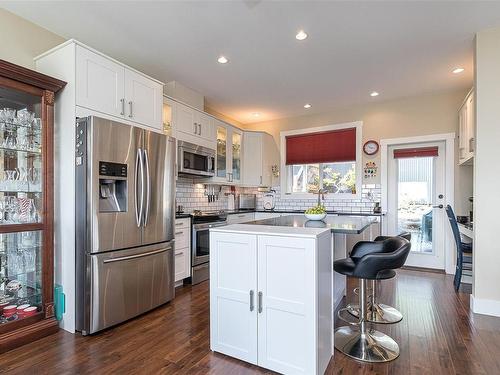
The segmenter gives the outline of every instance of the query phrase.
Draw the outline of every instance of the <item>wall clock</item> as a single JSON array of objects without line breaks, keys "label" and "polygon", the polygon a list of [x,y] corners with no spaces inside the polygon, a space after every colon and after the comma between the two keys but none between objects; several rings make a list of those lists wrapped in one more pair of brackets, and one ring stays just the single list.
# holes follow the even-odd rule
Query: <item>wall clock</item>
[{"label": "wall clock", "polygon": [[364,153],[368,155],[374,155],[378,152],[379,148],[379,143],[374,140],[369,140],[364,144],[363,149]]}]

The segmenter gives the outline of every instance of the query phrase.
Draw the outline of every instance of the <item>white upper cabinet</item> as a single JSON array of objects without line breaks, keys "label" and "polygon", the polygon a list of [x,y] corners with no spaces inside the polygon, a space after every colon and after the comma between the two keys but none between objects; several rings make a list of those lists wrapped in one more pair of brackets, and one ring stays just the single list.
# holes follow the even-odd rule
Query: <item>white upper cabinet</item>
[{"label": "white upper cabinet", "polygon": [[163,100],[163,84],[135,71],[115,61],[78,44],[76,48],[76,104],[85,108],[144,125],[163,132],[162,116]]},{"label": "white upper cabinet", "polygon": [[162,118],[163,92],[162,87],[157,81],[153,81],[142,75],[130,70],[125,69],[125,83],[126,115],[130,120],[152,127],[159,129],[163,129]]},{"label": "white upper cabinet", "polygon": [[198,128],[198,135],[202,138],[211,141],[215,140],[215,132],[213,124],[213,121],[211,117],[201,112],[195,111],[195,123]]},{"label": "white upper cabinet", "polygon": [[179,140],[186,141],[201,146],[213,149],[215,149],[215,143],[216,137],[212,118],[204,113],[178,102],[175,102],[174,118],[173,125],[173,135]]},{"label": "white upper cabinet", "polygon": [[246,186],[265,186],[270,187],[273,183],[272,165],[279,165],[279,153],[272,136],[266,133],[260,132],[245,132],[244,136],[243,157],[244,161],[243,176],[243,184]]},{"label": "white upper cabinet", "polygon": [[475,97],[474,92],[472,89],[467,96],[459,111],[459,164],[466,164],[471,163],[474,156],[475,148]]},{"label": "white upper cabinet", "polygon": [[91,109],[111,115],[122,117],[125,112],[125,99],[124,95],[125,79],[125,68],[121,65],[115,62],[77,45],[76,52],[76,104]]}]

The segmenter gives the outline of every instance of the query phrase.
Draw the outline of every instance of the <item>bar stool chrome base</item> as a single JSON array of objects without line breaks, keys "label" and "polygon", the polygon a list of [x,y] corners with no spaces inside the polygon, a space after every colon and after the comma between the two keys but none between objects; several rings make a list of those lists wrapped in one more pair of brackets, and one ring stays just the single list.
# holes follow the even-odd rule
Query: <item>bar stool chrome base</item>
[{"label": "bar stool chrome base", "polygon": [[363,334],[360,330],[347,326],[336,328],[334,336],[335,348],[350,357],[361,361],[370,362],[387,362],[396,359],[399,355],[399,346],[391,337],[373,329],[366,329]]},{"label": "bar stool chrome base", "polygon": [[[393,307],[383,304],[377,303],[368,307],[367,312],[366,320],[369,322],[381,324],[392,324],[400,322],[404,318],[401,312]],[[353,316],[359,318],[359,305],[348,304],[347,311]]]}]

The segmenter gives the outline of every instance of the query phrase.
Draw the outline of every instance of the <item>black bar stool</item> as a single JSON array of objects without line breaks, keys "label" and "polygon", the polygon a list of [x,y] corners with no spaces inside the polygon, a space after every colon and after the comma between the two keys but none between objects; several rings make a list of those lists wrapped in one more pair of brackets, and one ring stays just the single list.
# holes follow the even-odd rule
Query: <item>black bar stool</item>
[{"label": "black bar stool", "polygon": [[[377,292],[378,284],[377,280],[371,280],[371,294],[368,295],[369,302],[367,308],[367,321],[380,324],[393,324],[402,320],[403,316],[399,310],[391,306],[377,302]],[[356,317],[359,317],[359,305],[355,304],[349,304],[347,307],[350,314]],[[411,232],[401,232],[398,236],[410,241],[411,241]],[[378,236],[373,240],[376,242],[384,241],[392,237],[390,236]],[[357,294],[357,288],[353,291]]]},{"label": "black bar stool", "polygon": [[339,273],[348,276],[359,278],[359,317],[357,322],[351,322],[342,316],[343,312],[348,311],[347,307],[339,310],[338,317],[350,325],[341,327],[336,329],[334,339],[336,349],[351,357],[362,361],[373,362],[386,362],[399,357],[399,346],[391,337],[366,325],[367,321],[367,311],[366,280],[378,280],[392,278],[396,274],[394,270],[403,266],[410,251],[410,241],[400,237],[392,237],[380,242],[361,241],[355,245],[349,258],[334,261],[334,270]]}]

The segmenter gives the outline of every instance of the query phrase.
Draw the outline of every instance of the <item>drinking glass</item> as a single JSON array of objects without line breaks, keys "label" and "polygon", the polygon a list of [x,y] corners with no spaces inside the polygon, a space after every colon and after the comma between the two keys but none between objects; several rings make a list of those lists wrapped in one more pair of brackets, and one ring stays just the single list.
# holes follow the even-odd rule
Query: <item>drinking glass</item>
[{"label": "drinking glass", "polygon": [[11,108],[4,108],[3,111],[4,121],[9,124],[11,124],[13,123],[16,116],[16,110]]},{"label": "drinking glass", "polygon": [[5,186],[6,184],[6,190],[11,190],[9,191],[16,190],[17,181],[16,183],[18,173],[14,170],[6,170],[5,172],[7,179]]}]

